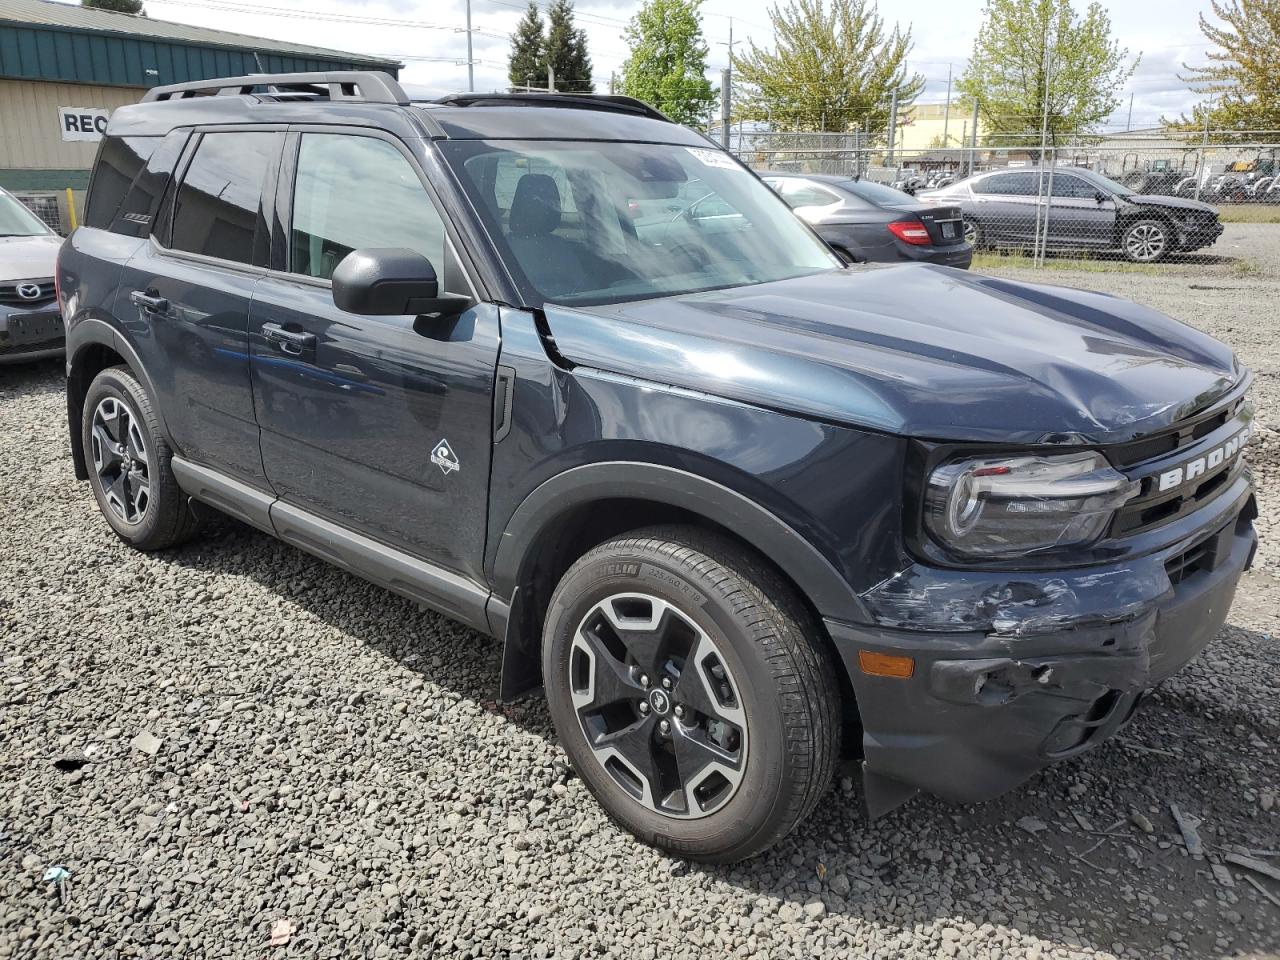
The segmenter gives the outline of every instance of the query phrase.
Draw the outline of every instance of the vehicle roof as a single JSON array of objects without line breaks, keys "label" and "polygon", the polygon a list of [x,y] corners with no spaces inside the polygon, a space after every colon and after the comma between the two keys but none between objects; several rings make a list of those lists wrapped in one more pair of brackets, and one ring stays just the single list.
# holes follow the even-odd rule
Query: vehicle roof
[{"label": "vehicle roof", "polygon": [[609,109],[591,109],[580,106],[551,106],[494,101],[466,105],[431,103],[394,104],[354,101],[281,99],[255,94],[239,94],[139,103],[118,108],[110,117],[107,134],[113,136],[161,136],[178,127],[217,124],[347,124],[382,129],[405,136],[420,136],[437,139],[585,140],[669,143],[702,147],[714,146],[703,135],[676,123]]}]

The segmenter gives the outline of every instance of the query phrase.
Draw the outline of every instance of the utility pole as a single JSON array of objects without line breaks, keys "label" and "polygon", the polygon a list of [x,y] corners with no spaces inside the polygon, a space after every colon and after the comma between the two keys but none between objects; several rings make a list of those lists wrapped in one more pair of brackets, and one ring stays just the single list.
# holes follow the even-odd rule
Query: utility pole
[{"label": "utility pole", "polygon": [[615,95],[616,91],[616,71],[611,71],[609,86],[609,95]]},{"label": "utility pole", "polygon": [[952,65],[948,62],[948,69],[947,92],[944,110],[944,122],[943,143],[944,149],[949,143],[948,133],[949,125],[949,117],[951,102],[952,76]]},{"label": "utility pole", "polygon": [[1131,92],[1128,111],[1128,117],[1126,125],[1126,133],[1132,130],[1132,120],[1134,97],[1134,93]]},{"label": "utility pole", "polygon": [[724,150],[729,151],[731,104],[731,70],[727,68],[721,71],[721,145]]},{"label": "utility pole", "polygon": [[897,122],[897,114],[898,92],[896,88],[892,91],[891,98],[890,113],[888,127],[888,139],[887,166],[891,168],[895,167],[894,160],[894,152]]},{"label": "utility pole", "polygon": [[975,164],[978,134],[979,112],[979,101],[975,98],[973,109],[971,129],[971,138],[972,136],[971,151],[969,157],[969,176],[973,176]]},{"label": "utility pole", "polygon": [[554,67],[550,64],[547,65],[547,78],[548,92],[554,93],[556,89],[555,86],[555,76]]},{"label": "utility pole", "polygon": [[471,0],[465,0],[466,18],[467,54],[468,92],[474,92],[474,70],[472,25],[471,14]]},{"label": "utility pole", "polygon": [[729,66],[722,71],[721,76],[721,146],[728,152],[731,132],[732,94],[732,66],[733,50],[735,43],[733,35],[733,18],[729,17],[729,38],[727,43],[720,42],[728,48]]}]

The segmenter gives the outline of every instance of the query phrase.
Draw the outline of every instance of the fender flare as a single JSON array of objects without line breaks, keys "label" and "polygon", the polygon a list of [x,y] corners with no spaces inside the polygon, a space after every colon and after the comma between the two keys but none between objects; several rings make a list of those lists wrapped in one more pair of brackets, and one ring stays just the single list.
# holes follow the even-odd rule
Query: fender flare
[{"label": "fender flare", "polygon": [[523,500],[508,521],[497,546],[491,576],[497,598],[512,600],[525,572],[524,565],[533,545],[555,519],[569,510],[594,501],[620,498],[643,500],[686,509],[728,529],[777,565],[800,589],[821,616],[852,622],[867,622],[867,613],[855,592],[830,561],[792,527],[753,500],[713,480],[672,467],[634,461],[605,461],[575,467],[546,480]]},{"label": "fender flare", "polygon": [[[161,409],[156,402],[158,395],[152,380],[133,346],[110,324],[103,320],[91,317],[80,320],[66,334],[66,372],[68,384],[85,349],[95,345],[107,347],[122,357],[153,401],[153,408],[160,430],[171,449],[179,452],[173,442]],[[78,478],[87,480],[87,471],[82,478],[79,474],[86,469],[80,435],[80,410],[74,408],[72,390],[67,390],[68,423],[73,457]]]}]

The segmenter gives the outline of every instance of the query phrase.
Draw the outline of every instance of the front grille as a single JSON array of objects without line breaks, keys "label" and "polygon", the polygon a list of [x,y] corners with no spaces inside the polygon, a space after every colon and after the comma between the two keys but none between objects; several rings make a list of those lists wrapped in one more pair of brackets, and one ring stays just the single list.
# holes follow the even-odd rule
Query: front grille
[{"label": "front grille", "polygon": [[1171,584],[1176,586],[1197,572],[1211,567],[1212,555],[1212,539],[1201,542],[1180,554],[1166,561],[1165,568]]},{"label": "front grille", "polygon": [[1118,466],[1123,470],[1166,455],[1193,444],[1218,429],[1234,417],[1245,400],[1242,396],[1227,405],[1163,431],[1120,446],[1115,451]]},{"label": "front grille", "polygon": [[[35,308],[52,302],[55,297],[54,279],[49,278],[0,282],[0,304],[8,306]],[[18,289],[28,287],[28,285],[38,288],[38,293],[34,297],[21,295]]]}]

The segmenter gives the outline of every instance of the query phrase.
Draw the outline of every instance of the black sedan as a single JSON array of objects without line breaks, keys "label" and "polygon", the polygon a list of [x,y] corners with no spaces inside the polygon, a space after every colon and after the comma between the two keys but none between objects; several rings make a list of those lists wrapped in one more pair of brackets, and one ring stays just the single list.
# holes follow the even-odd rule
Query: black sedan
[{"label": "black sedan", "polygon": [[1224,230],[1214,206],[1182,197],[1143,194],[1086,169],[1055,168],[1051,179],[1048,170],[1031,168],[995,171],[974,176],[942,189],[923,192],[920,196],[928,202],[958,205],[962,209],[967,237],[976,247],[1033,248],[1038,230],[1046,232],[1048,250],[1116,251],[1133,262],[1148,263],[1160,260],[1171,253],[1192,251],[1213,244]]},{"label": "black sedan", "polygon": [[964,237],[962,213],[957,206],[920,203],[910,195],[881,184],[839,176],[786,174],[769,171],[760,175],[846,262],[877,262],[920,261],[967,269],[972,261],[972,246]]}]

